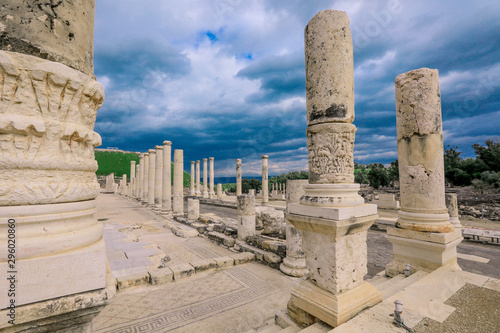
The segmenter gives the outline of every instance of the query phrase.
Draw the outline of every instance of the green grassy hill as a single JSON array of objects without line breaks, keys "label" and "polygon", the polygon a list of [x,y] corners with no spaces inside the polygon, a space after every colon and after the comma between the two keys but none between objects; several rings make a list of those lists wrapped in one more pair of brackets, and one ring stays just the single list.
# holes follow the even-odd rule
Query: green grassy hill
[{"label": "green grassy hill", "polygon": [[[134,153],[126,153],[118,151],[101,151],[95,150],[95,158],[98,163],[98,169],[96,172],[97,176],[103,175],[103,176],[107,175],[111,173],[115,173],[115,177],[120,177],[124,174],[126,174],[128,179],[130,178],[130,162],[135,161],[139,164],[139,157]],[[191,178],[189,174],[184,171],[183,181],[184,183],[184,187],[189,187]],[[173,181],[173,162],[171,165],[172,183]]]}]

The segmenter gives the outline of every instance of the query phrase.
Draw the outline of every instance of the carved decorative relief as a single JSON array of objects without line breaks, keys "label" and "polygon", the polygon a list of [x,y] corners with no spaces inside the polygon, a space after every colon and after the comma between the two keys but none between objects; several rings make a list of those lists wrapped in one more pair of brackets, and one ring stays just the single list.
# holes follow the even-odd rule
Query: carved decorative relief
[{"label": "carved decorative relief", "polygon": [[310,183],[354,183],[354,168],[353,153],[356,127],[352,124],[338,123],[329,123],[310,126],[307,130],[307,143],[309,154],[309,179]]},{"label": "carved decorative relief", "polygon": [[[102,85],[89,76],[61,64],[22,54],[0,51],[0,205],[10,205],[65,202],[95,198],[98,193],[95,181],[96,162],[94,158],[94,147],[101,145],[101,137],[93,131],[97,111],[104,101],[104,91]],[[34,170],[49,172],[50,176],[39,178]],[[18,182],[12,183],[12,172],[15,172]],[[65,188],[61,183],[73,179]],[[70,171],[76,174],[71,177]],[[87,174],[82,178],[82,172]]]}]

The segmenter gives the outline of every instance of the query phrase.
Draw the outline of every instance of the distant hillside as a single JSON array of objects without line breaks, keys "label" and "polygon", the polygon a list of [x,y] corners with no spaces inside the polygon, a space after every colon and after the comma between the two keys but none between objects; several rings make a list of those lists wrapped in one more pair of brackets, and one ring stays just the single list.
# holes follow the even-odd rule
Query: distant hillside
[{"label": "distant hillside", "polygon": [[[98,169],[96,172],[97,176],[103,175],[107,175],[111,173],[115,173],[115,177],[120,177],[126,174],[128,180],[130,177],[130,162],[135,160],[138,165],[140,159],[138,155],[134,153],[125,153],[121,151],[105,150],[95,150],[95,158],[98,164]],[[189,187],[190,181],[190,175],[184,171],[184,187]],[[171,165],[172,182],[173,184],[173,162]]]}]

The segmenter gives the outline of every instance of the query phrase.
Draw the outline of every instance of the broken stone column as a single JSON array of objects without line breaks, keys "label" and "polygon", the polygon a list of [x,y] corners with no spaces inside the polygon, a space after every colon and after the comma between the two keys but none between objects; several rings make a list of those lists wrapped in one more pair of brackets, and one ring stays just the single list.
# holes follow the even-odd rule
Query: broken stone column
[{"label": "broken stone column", "polygon": [[112,173],[107,176],[106,177],[106,183],[105,187],[107,191],[112,191],[114,188],[114,173]]},{"label": "broken stone column", "polygon": [[362,280],[367,271],[367,231],[378,217],[376,205],[366,204],[358,193],[360,186],[354,183],[353,149],[356,128],[352,123],[354,115],[353,48],[347,13],[341,11],[327,10],[318,13],[309,23],[305,29],[306,88],[307,106],[307,138],[309,169],[309,184],[304,185],[304,194],[298,203],[288,203],[286,218],[302,235],[302,245],[309,274],[308,279],[299,281],[292,287],[291,296],[288,306],[290,316],[303,325],[315,317],[335,327],[343,323],[363,309],[374,305],[382,300],[381,293],[372,285]]},{"label": "broken stone column", "polygon": [[203,158],[203,198],[208,198],[209,195],[208,190],[208,176],[207,172],[208,172],[207,158]]},{"label": "broken stone column", "polygon": [[124,195],[128,194],[127,193],[127,176],[128,175],[124,174],[122,176],[122,192],[120,192]]},{"label": "broken stone column", "polygon": [[[101,145],[101,137],[94,130],[96,115],[104,100],[104,88],[95,79],[93,68],[93,35],[95,2],[70,0],[38,3],[33,1],[3,0],[1,4],[0,27],[0,224],[0,268],[2,275],[0,282],[0,331],[14,332],[54,332],[63,328],[68,332],[90,331],[90,322],[115,293],[111,282],[106,290],[106,258],[102,225],[95,217],[97,206],[96,198],[100,190],[96,177],[97,164],[94,157],[94,148]],[[8,240],[15,241],[15,260],[7,250]],[[8,323],[10,308],[15,306],[14,326]],[[15,286],[15,295],[7,295],[12,282]],[[15,239],[8,231],[15,230]],[[7,273],[14,278],[7,280]]]},{"label": "broken stone column", "polygon": [[269,200],[268,199],[269,194],[268,185],[268,156],[263,154],[262,159],[262,203],[263,205],[267,205]]},{"label": "broken stone column", "polygon": [[196,177],[195,172],[195,161],[191,161],[191,172],[190,189],[190,195],[192,196],[196,196],[195,184],[196,180],[195,182]]},{"label": "broken stone column", "polygon": [[149,193],[149,151],[148,153],[144,153],[144,166],[143,171],[144,175],[143,180],[143,192],[142,203],[147,204],[149,196],[148,191]]},{"label": "broken stone column", "polygon": [[161,208],[162,196],[162,189],[163,181],[162,183],[163,169],[163,146],[156,145],[158,146],[155,146],[156,155],[155,160],[155,182],[154,187],[155,193],[154,197],[155,205],[155,209],[159,209]]},{"label": "broken stone column", "polygon": [[455,193],[446,193],[445,196],[445,200],[448,211],[448,213],[450,216],[450,223],[452,223],[455,228],[463,228],[459,219],[458,207],[457,198],[457,194]]},{"label": "broken stone column", "polygon": [[386,266],[386,274],[392,276],[402,272],[406,264],[411,264],[412,270],[422,270],[431,271],[443,266],[458,268],[456,248],[462,239],[460,230],[455,230],[451,223],[445,200],[444,166],[441,106],[438,71],[426,68],[421,68],[397,76],[395,80],[396,100],[396,111],[401,208],[398,213],[396,227],[387,229],[387,237],[393,246],[393,260]]},{"label": "broken stone column", "polygon": [[241,159],[236,159],[236,196],[238,196],[242,194],[242,174],[241,163]]},{"label": "broken stone column", "polygon": [[172,174],[171,167],[171,149],[172,141],[163,141],[163,163],[162,174],[163,172],[162,179],[163,184],[162,187],[162,212],[166,213],[172,211],[172,177],[171,172]]},{"label": "broken stone column", "polygon": [[[284,273],[291,276],[300,277],[309,274],[306,264],[305,256],[302,247],[302,237],[299,230],[298,230],[286,219],[286,241],[287,247],[286,252],[286,256],[283,260],[283,262],[280,266],[280,270]],[[296,204],[300,202],[300,199],[304,193],[303,186],[308,184],[308,180],[287,180],[289,191],[286,198],[287,206],[286,213],[288,213],[288,204]]]},{"label": "broken stone column", "polygon": [[215,198],[214,183],[214,159],[215,158],[211,157],[209,159],[209,185],[210,183],[209,192],[209,198],[213,199]]},{"label": "broken stone column", "polygon": [[223,184],[219,183],[217,185],[217,199],[221,199],[222,197],[222,185]]},{"label": "broken stone column", "polygon": [[139,156],[140,159],[139,164],[138,184],[138,189],[137,198],[142,201],[144,190],[143,184],[144,174],[144,153],[140,153]]},{"label": "broken stone column", "polygon": [[173,196],[173,213],[177,215],[184,215],[183,190],[183,150],[177,149],[174,152],[174,173]]},{"label": "broken stone column", "polygon": [[200,180],[200,162],[198,159],[196,162],[196,196],[201,196],[202,192],[201,193]]},{"label": "broken stone column", "polygon": [[193,199],[189,198],[188,201],[188,205],[187,210],[188,208],[187,215],[187,219],[190,221],[195,221],[199,219],[199,200],[197,199]]},{"label": "broken stone column", "polygon": [[246,194],[237,196],[237,208],[238,230],[238,236],[237,236],[239,240],[245,241],[248,236],[253,236],[256,234],[255,227],[255,197],[252,195],[247,195]]},{"label": "broken stone column", "polygon": [[136,167],[136,161],[130,161],[130,187],[128,195],[132,197],[134,197],[135,194],[134,191],[135,182],[136,174],[135,175],[136,170],[135,165]]},{"label": "broken stone column", "polygon": [[156,162],[156,150],[154,149],[149,149],[149,162],[148,183],[148,200],[147,202],[150,207],[154,207],[155,203],[155,180],[156,172],[155,174]]}]

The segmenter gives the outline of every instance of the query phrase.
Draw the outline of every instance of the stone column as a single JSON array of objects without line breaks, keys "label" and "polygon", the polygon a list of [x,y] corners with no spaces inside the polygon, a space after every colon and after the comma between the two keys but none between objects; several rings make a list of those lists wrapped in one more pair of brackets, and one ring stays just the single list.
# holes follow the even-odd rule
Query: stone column
[{"label": "stone column", "polygon": [[156,173],[155,175],[156,161],[156,150],[154,149],[149,149],[149,161],[148,182],[148,198],[147,202],[150,207],[154,207],[155,201],[155,179]]},{"label": "stone column", "polygon": [[262,203],[263,205],[267,205],[269,200],[268,199],[269,194],[268,185],[268,156],[263,154],[262,159]]},{"label": "stone column", "polygon": [[144,174],[144,153],[140,153],[139,158],[140,158],[139,165],[138,184],[138,190],[137,197],[139,201],[142,201],[144,190],[143,184]]},{"label": "stone column", "polygon": [[171,149],[172,141],[164,141],[163,144],[163,169],[162,167],[163,172],[162,179],[162,212],[168,212],[172,211],[172,182],[171,177],[172,179],[171,170]]},{"label": "stone column", "polygon": [[203,198],[208,198],[208,179],[207,170],[208,172],[207,158],[203,158]]},{"label": "stone column", "polygon": [[183,190],[183,150],[177,149],[174,152],[174,173],[173,196],[173,213],[179,215],[184,215]]},{"label": "stone column", "polygon": [[149,151],[148,153],[144,153],[144,161],[143,174],[144,172],[143,181],[143,193],[142,202],[147,205],[149,194],[148,195],[149,189]]},{"label": "stone column", "polygon": [[133,196],[135,199],[138,198],[139,189],[139,185],[140,179],[139,181],[140,173],[140,164],[136,164],[136,177],[134,181],[134,196]]},{"label": "stone column", "polygon": [[222,197],[222,185],[223,184],[219,183],[217,185],[217,199],[221,199]]},{"label": "stone column", "polygon": [[445,200],[448,211],[448,213],[450,216],[450,223],[452,223],[455,228],[463,228],[459,219],[458,207],[457,198],[457,194],[455,193],[446,193],[445,196]]},{"label": "stone column", "polygon": [[190,189],[190,195],[192,196],[196,196],[195,183],[196,183],[195,166],[195,161],[191,161],[191,172]]},{"label": "stone column", "polygon": [[[68,332],[89,331],[90,322],[114,294],[114,286],[106,291],[106,256],[103,237],[103,226],[95,217],[97,206],[96,198],[100,190],[95,173],[98,167],[94,157],[94,148],[101,145],[101,137],[93,130],[97,112],[104,102],[104,88],[95,80],[93,65],[94,0],[35,3],[31,1],[2,0],[0,20],[1,39],[0,48],[0,86],[2,90],[0,100],[0,212],[0,268],[2,275],[0,282],[0,312],[2,327],[13,332],[34,330],[52,332],[63,326]],[[6,240],[11,239],[8,229],[15,230],[15,262],[9,262]],[[16,315],[15,326],[10,327],[7,306],[15,305]],[[15,296],[8,296],[10,283],[6,276],[14,275]]]},{"label": "stone column", "polygon": [[288,203],[286,219],[301,231],[303,248],[309,273],[309,279],[299,281],[293,286],[288,307],[290,316],[302,324],[315,317],[335,327],[343,323],[360,311],[382,301],[381,293],[372,285],[362,280],[367,271],[367,230],[378,217],[376,204],[365,204],[359,193],[359,184],[354,184],[354,173],[353,152],[356,127],[352,124],[354,113],[353,51],[348,15],[344,11],[327,10],[319,13],[311,20],[305,30],[306,91],[307,103],[307,138],[309,169],[309,184],[304,185],[304,194],[300,199],[300,203]]},{"label": "stone column", "polygon": [[210,186],[209,191],[209,198],[211,199],[215,199],[214,182],[214,159],[215,158],[211,157],[209,159],[209,182]]},{"label": "stone column", "polygon": [[386,268],[386,274],[392,276],[402,272],[406,264],[411,264],[413,270],[422,270],[431,271],[443,266],[458,268],[456,253],[456,247],[462,239],[460,230],[455,230],[451,223],[445,199],[443,144],[440,95],[438,71],[426,68],[421,68],[397,76],[395,80],[396,100],[396,110],[401,209],[398,213],[396,227],[387,229],[387,237],[393,246],[393,260]]},{"label": "stone column", "polygon": [[200,162],[198,159],[196,162],[196,196],[201,196],[202,192],[201,193],[200,180]]},{"label": "stone column", "polygon": [[256,234],[255,227],[255,197],[252,195],[247,195],[246,194],[237,196],[237,208],[238,230],[238,236],[237,236],[239,240],[245,241],[248,236],[253,236]]},{"label": "stone column", "polygon": [[188,204],[187,219],[190,221],[194,221],[198,220],[199,216],[199,200],[197,199],[188,198]]},{"label": "stone column", "polygon": [[122,183],[123,185],[122,190],[122,194],[125,195],[127,194],[128,187],[127,186],[127,176],[128,175],[124,174],[122,176]]},{"label": "stone column", "polygon": [[111,191],[114,189],[114,173],[112,173],[107,176],[106,177],[106,187],[105,185],[106,190]]},{"label": "stone column", "polygon": [[163,180],[162,182],[163,174],[163,146],[156,145],[155,148],[156,153],[155,162],[155,170],[154,199],[155,209],[161,209],[162,195],[162,190]]},{"label": "stone column", "polygon": [[242,193],[242,174],[241,159],[236,159],[236,196],[240,196]]},{"label": "stone column", "polygon": [[135,171],[136,173],[136,161],[130,161],[130,184],[128,196],[134,197],[135,193],[134,192],[135,180],[136,176]]},{"label": "stone column", "polygon": [[[309,274],[306,264],[305,256],[302,247],[302,237],[299,230],[296,229],[290,222],[286,220],[286,241],[287,247],[286,252],[286,256],[280,266],[280,270],[284,273],[291,276],[300,277]],[[287,180],[288,186],[291,189],[287,195],[286,200],[287,204],[286,213],[288,213],[288,204],[296,204],[300,202],[300,198],[304,193],[303,186],[308,184],[308,180]]]}]

